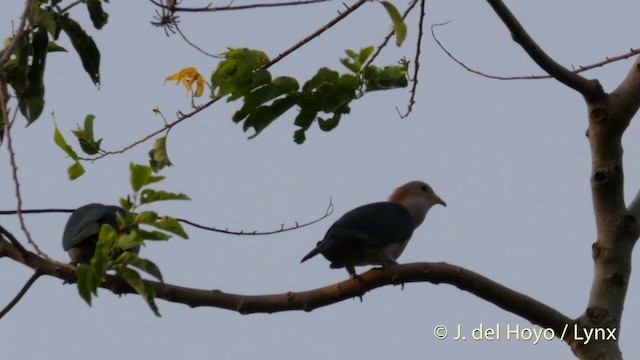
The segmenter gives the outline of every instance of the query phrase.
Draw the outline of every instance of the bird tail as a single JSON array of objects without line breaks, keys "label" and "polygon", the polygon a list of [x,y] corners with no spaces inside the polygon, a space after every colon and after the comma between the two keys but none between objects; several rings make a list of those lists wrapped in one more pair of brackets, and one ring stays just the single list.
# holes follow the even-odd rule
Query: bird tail
[{"label": "bird tail", "polygon": [[307,255],[302,258],[301,263],[315,256],[321,252],[323,250],[322,241],[319,241],[314,249],[310,251]]}]

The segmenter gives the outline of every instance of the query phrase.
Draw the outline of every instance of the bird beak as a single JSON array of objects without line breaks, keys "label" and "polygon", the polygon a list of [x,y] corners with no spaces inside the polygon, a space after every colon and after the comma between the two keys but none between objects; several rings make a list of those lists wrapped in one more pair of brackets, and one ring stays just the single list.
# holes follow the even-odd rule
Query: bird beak
[{"label": "bird beak", "polygon": [[439,204],[443,205],[444,207],[448,207],[447,206],[446,202],[439,197],[437,197],[437,199],[436,203]]}]

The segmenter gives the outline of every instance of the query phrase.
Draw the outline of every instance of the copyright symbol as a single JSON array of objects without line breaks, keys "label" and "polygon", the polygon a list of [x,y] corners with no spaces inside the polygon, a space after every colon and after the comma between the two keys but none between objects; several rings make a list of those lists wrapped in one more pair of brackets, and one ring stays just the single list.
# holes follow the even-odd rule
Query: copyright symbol
[{"label": "copyright symbol", "polygon": [[442,325],[436,325],[433,332],[435,337],[435,338],[441,340],[446,338],[448,334],[448,330],[446,326]]}]

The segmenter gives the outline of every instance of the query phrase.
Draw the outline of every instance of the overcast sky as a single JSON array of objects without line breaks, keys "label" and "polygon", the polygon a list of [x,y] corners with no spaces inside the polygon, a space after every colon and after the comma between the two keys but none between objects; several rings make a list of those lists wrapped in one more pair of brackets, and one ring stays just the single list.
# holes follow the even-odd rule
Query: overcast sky
[{"label": "overcast sky", "polygon": [[[417,103],[409,119],[400,119],[395,108],[405,109],[409,95],[406,90],[372,93],[352,105],[351,113],[329,134],[312,127],[303,146],[292,142],[294,110],[289,112],[252,141],[230,118],[241,104],[220,102],[171,130],[167,147],[174,166],[162,172],[168,179],[155,187],[188,194],[194,201],[161,204],[153,208],[161,213],[234,230],[271,230],[322,216],[331,196],[336,210],[330,218],[301,230],[263,237],[236,237],[187,228],[191,239],[148,244],[141,252],[161,267],[166,283],[243,294],[267,294],[309,290],[347,279],[346,270],[332,270],[321,256],[300,265],[300,261],[341,214],[359,205],[386,199],[394,188],[410,180],[425,180],[448,203],[448,208],[434,207],[398,262],[442,261],[462,266],[541,301],[574,318],[585,310],[592,280],[591,244],[596,240],[589,185],[590,165],[586,110],[581,96],[553,80],[498,82],[469,73],[451,61],[428,35],[424,39]],[[531,323],[450,285],[419,283],[373,290],[361,300],[348,300],[310,312],[244,315],[216,308],[195,308],[158,300],[162,318],[156,318],[137,295],[118,297],[101,289],[91,308],[77,295],[76,287],[44,276],[0,323],[0,359],[229,358],[473,359],[482,351],[483,358],[570,358],[570,348],[558,339],[537,342],[520,340],[476,341],[436,340],[432,332],[438,324],[469,331],[480,326],[534,328]],[[89,113],[96,114],[95,131],[105,149],[117,150],[164,125],[151,109],[159,107],[167,117],[190,108],[184,88],[162,83],[165,77],[192,65],[208,76],[219,61],[198,53],[178,36],[166,37],[163,31],[150,25],[155,9],[148,1],[112,2],[105,5],[110,22],[101,32],[91,28],[83,8],[72,12],[94,38],[102,53],[100,89],[95,88],[74,53],[52,53],[47,61],[45,113],[27,129],[22,118],[12,130],[25,208],[74,208],[90,202],[114,203],[129,192],[128,162],[146,163],[152,142],[86,166],[87,174],[73,182],[67,180],[66,169],[70,162],[53,142],[53,111],[60,129],[71,141],[71,131]],[[591,64],[638,47],[640,5],[635,1],[588,1],[549,0],[532,2],[506,2],[530,33],[549,54],[566,67]],[[272,58],[332,19],[344,7],[339,1],[313,6],[205,14],[181,14],[181,27],[190,40],[212,53],[222,53],[226,47],[246,47],[264,50]],[[526,75],[542,73],[514,41],[485,1],[429,1],[426,25],[452,20],[449,25],[437,29],[441,41],[468,66],[495,75]],[[344,50],[378,44],[390,27],[384,7],[372,2],[272,68],[272,74],[295,76],[303,83],[323,65],[345,72],[339,62]],[[59,243],[68,214],[28,215],[27,219],[33,238],[53,259],[68,260]],[[627,297],[620,342],[624,355],[639,353],[640,311],[637,276],[632,277]],[[624,139],[627,203],[640,186],[640,130],[633,122]],[[31,270],[8,259],[0,259],[0,308],[10,301],[31,274]],[[15,203],[5,142],[0,155],[0,209],[14,209]],[[608,92],[617,85],[633,62],[627,60],[584,74],[600,80]],[[410,36],[403,48],[390,47],[377,64],[392,64],[402,57],[412,58],[416,35],[416,13],[408,20]],[[23,0],[4,1],[0,19],[0,35],[7,37],[22,10]],[[0,222],[22,240],[23,235],[13,217],[2,216]],[[66,38],[59,43],[71,50]]]}]

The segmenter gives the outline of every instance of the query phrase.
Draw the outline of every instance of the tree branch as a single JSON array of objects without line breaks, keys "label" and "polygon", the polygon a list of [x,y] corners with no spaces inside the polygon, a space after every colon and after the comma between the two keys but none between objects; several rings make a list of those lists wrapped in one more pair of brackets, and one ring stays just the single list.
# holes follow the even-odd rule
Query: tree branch
[{"label": "tree branch", "polygon": [[[589,119],[588,137],[590,145],[592,162],[591,187],[597,234],[596,242],[592,245],[592,254],[594,261],[594,275],[586,311],[578,320],[581,326],[619,329],[631,274],[632,260],[632,252],[639,236],[637,199],[632,202],[628,210],[625,206],[622,136],[640,107],[640,60],[637,59],[626,77],[612,94],[605,94],[598,99],[587,99]],[[589,345],[576,343],[570,345],[578,357],[585,359],[598,359],[602,358],[623,359],[617,341],[600,341]]]},{"label": "tree branch", "polygon": [[529,35],[516,18],[501,0],[486,0],[490,5],[499,17],[511,32],[512,39],[522,47],[536,64],[557,80],[582,94],[587,99],[596,99],[604,94],[602,88],[597,80],[589,80],[565,68],[550,57],[540,47]]},{"label": "tree branch", "polygon": [[[355,297],[362,297],[369,291],[387,285],[396,285],[415,282],[448,283],[473,294],[517,315],[545,328],[552,328],[558,338],[574,321],[556,310],[528,296],[510,289],[476,273],[458,266],[445,263],[411,263],[380,269],[373,269],[360,275],[357,281],[350,279],[331,285],[309,291],[262,295],[245,295],[226,293],[219,290],[207,290],[190,288],[151,281],[147,281],[156,291],[156,297],[167,301],[184,304],[191,307],[208,306],[236,311],[241,314],[262,313],[270,313],[295,310],[309,311]],[[7,256],[47,275],[53,276],[73,284],[76,280],[75,272],[69,267],[64,267],[31,253],[23,259],[17,250],[9,243],[0,238],[0,256]],[[99,286],[117,294],[136,293],[121,277],[108,275],[105,282]],[[563,340],[567,341],[571,334],[570,330]]]},{"label": "tree branch", "polygon": [[[295,221],[295,225],[285,227],[283,222],[280,228],[275,230],[259,231],[256,230],[252,231],[239,230],[237,231],[199,224],[186,219],[176,218],[175,219],[180,222],[202,230],[216,232],[231,235],[242,235],[247,236],[270,235],[294,230],[306,227],[316,223],[330,216],[335,209],[330,196],[329,203],[324,213],[321,217],[302,223]],[[72,213],[77,209],[23,209],[20,214],[35,214],[58,213]],[[12,215],[17,214],[17,210],[0,210],[0,215]],[[10,233],[7,232],[8,237],[15,246],[21,246]],[[0,225],[0,233],[5,230]]]},{"label": "tree branch", "polygon": [[42,274],[40,272],[36,271],[27,281],[18,293],[9,303],[5,308],[0,311],[0,320],[19,302],[29,289]]},{"label": "tree branch", "polygon": [[210,4],[204,7],[189,8],[176,6],[177,1],[168,1],[167,5],[154,0],[150,0],[154,5],[175,12],[208,12],[227,11],[242,10],[262,8],[267,8],[289,6],[307,5],[312,4],[326,2],[332,0],[302,0],[274,3],[261,3],[233,6],[233,5],[214,7]]},{"label": "tree branch", "polygon": [[27,0],[25,3],[23,12],[20,17],[20,21],[18,27],[13,36],[8,46],[5,48],[0,57],[0,68],[3,68],[5,64],[9,59],[18,43],[23,35],[28,14],[30,10],[33,0]]},{"label": "tree branch", "polygon": [[[507,76],[495,75],[480,71],[466,64],[451,53],[438,38],[435,33],[435,28],[441,26],[447,25],[451,22],[449,21],[441,23],[436,23],[431,25],[431,33],[434,40],[440,48],[449,58],[469,72],[491,79],[500,80],[526,80],[549,79],[553,77],[550,75],[531,75]],[[573,72],[577,74],[591,70],[595,68],[602,67],[611,63],[627,59],[636,55],[640,54],[640,49],[635,49],[631,48],[628,52],[620,55],[612,56],[607,56],[605,59],[598,62],[587,65],[580,65],[576,68],[572,66]]]}]

